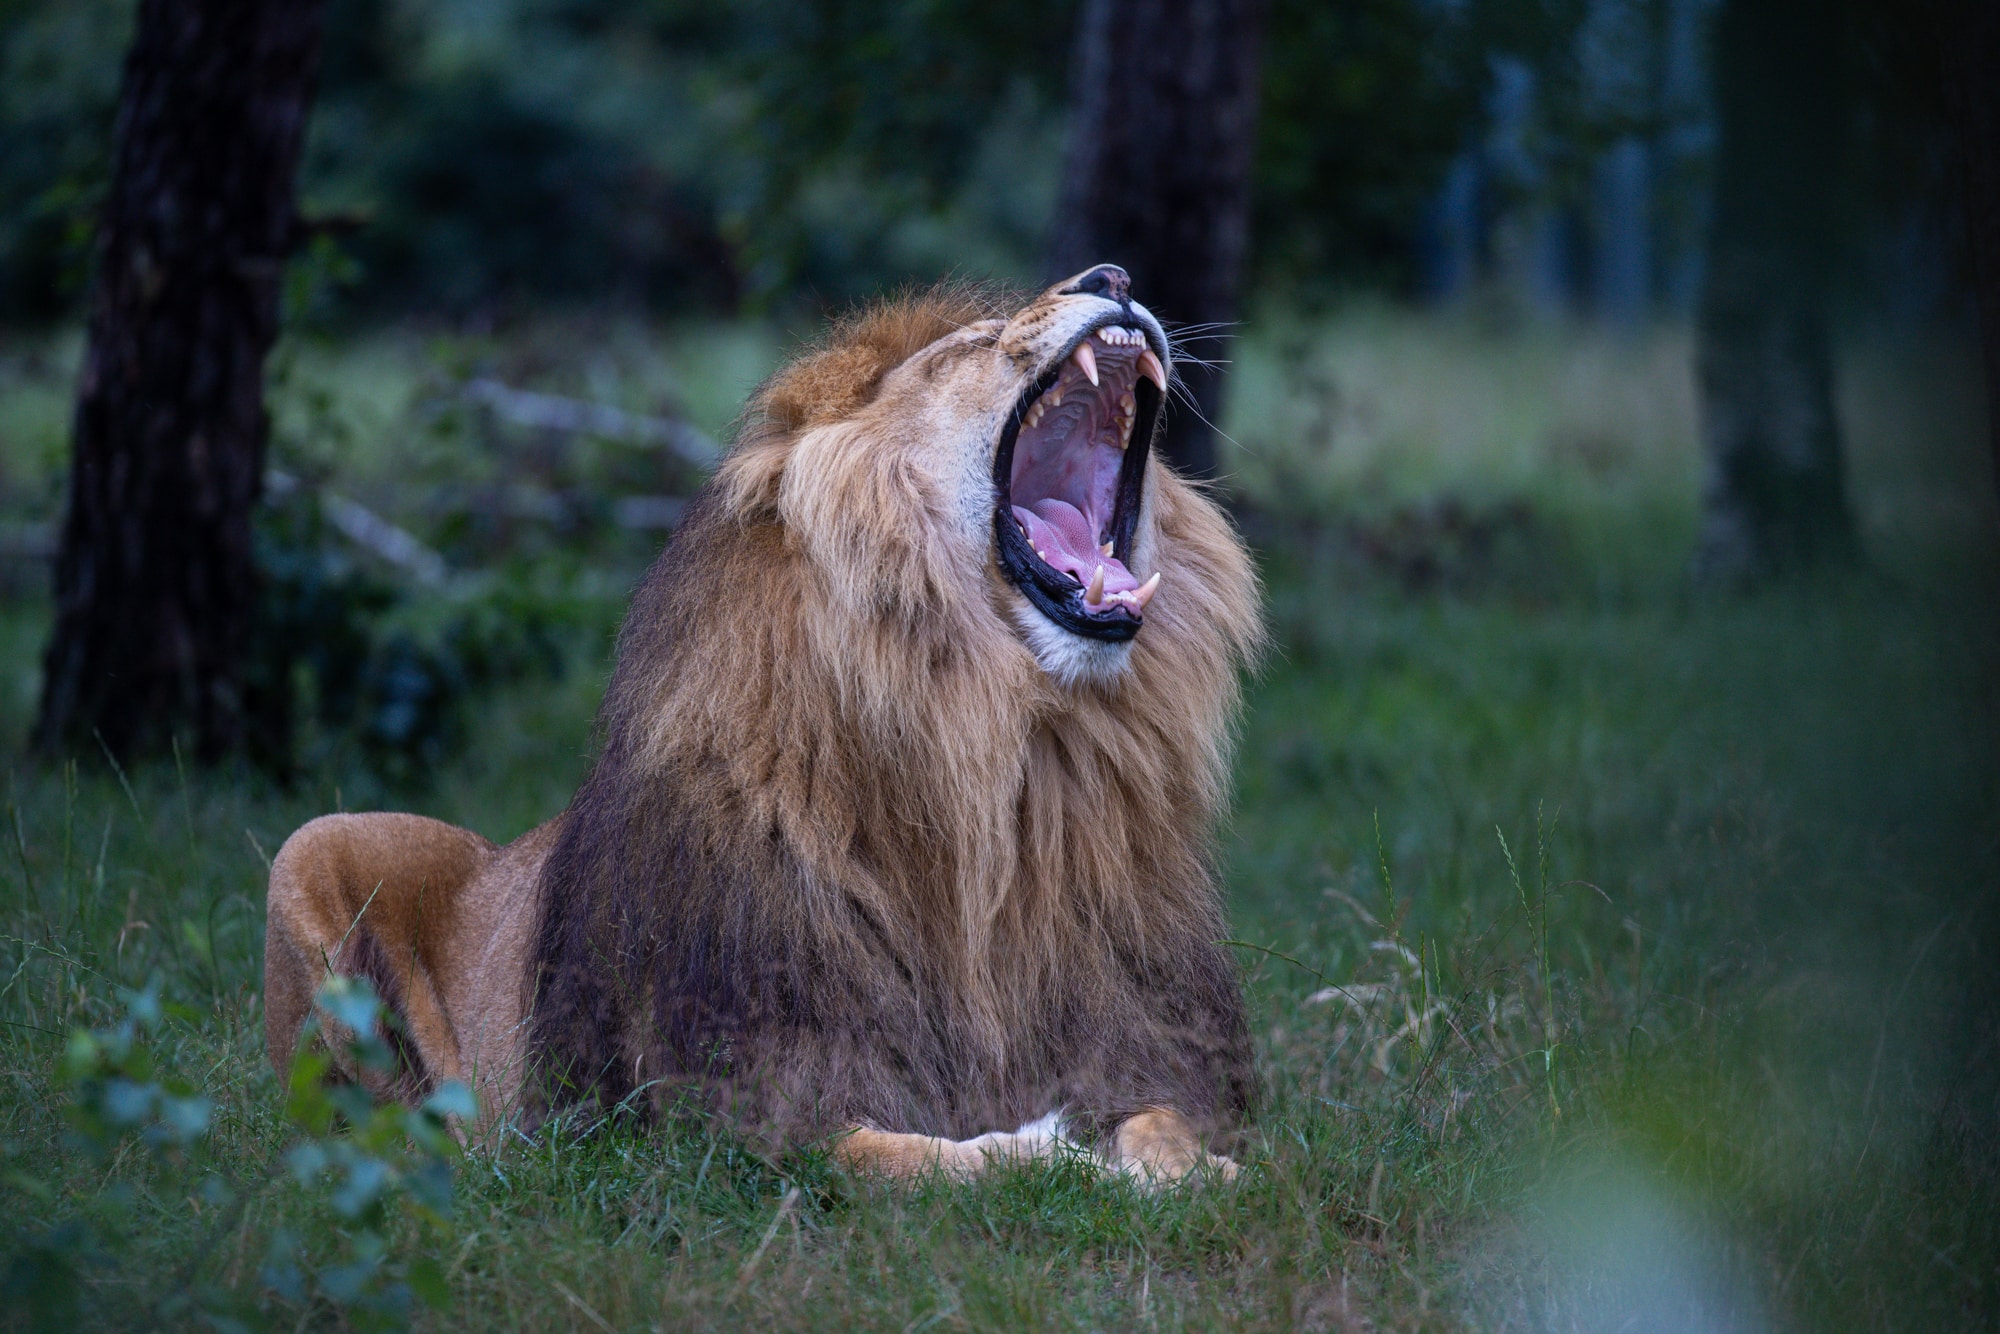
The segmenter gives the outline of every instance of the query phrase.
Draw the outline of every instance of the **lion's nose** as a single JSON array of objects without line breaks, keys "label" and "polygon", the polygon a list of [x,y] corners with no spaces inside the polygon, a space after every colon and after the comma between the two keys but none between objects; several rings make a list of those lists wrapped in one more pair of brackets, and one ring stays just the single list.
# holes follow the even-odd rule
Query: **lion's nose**
[{"label": "lion's nose", "polygon": [[1084,294],[1101,296],[1116,302],[1125,302],[1129,297],[1130,279],[1128,273],[1117,265],[1103,264],[1094,267],[1082,274],[1069,286],[1062,289],[1062,294]]}]

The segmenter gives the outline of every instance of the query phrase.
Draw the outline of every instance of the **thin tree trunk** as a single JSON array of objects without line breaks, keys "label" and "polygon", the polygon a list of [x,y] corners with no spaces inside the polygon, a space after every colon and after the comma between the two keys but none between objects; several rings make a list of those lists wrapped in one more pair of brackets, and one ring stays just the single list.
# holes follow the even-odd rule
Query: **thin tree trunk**
[{"label": "thin tree trunk", "polygon": [[280,281],[298,230],[293,181],[314,87],[321,32],[321,0],[143,0],[121,87],[111,186],[99,227],[86,356],[78,388],[69,497],[56,572],[56,624],[47,657],[36,743],[45,750],[106,745],[115,755],[165,745],[170,736],[185,735],[202,758],[216,758],[249,740],[242,669],[256,601],[250,525],[264,469],[263,363],[278,331]]},{"label": "thin tree trunk", "polygon": [[[1264,4],[1257,0],[1084,0],[1073,58],[1070,139],[1052,246],[1053,270],[1066,275],[1102,261],[1121,265],[1131,274],[1133,296],[1169,326],[1225,324],[1235,319],[1248,232],[1250,172],[1256,127]],[[1209,478],[1217,470],[1213,431],[1222,400],[1220,371],[1184,358],[1177,370],[1198,411],[1183,403],[1170,412],[1163,453],[1187,474]],[[1217,342],[1193,341],[1192,355],[1218,361]]]},{"label": "thin tree trunk", "polygon": [[1838,23],[1817,0],[1726,0],[1716,24],[1715,59],[1719,138],[1708,266],[1698,314],[1697,366],[1706,466],[1698,573],[1732,583],[1848,557],[1855,549],[1854,525],[1845,494],[1826,304],[1832,264],[1835,180],[1841,153]]},{"label": "thin tree trunk", "polygon": [[[1958,154],[1958,184],[1983,348],[1990,446],[1996,488],[2000,486],[2000,98],[1993,83],[2000,66],[2000,7],[1987,0],[1956,0],[1938,7],[1936,28],[1945,101]],[[1965,964],[1962,990],[1945,1029],[1949,1057],[1927,1165],[1933,1190],[1977,1201],[1989,1220],[2000,1213],[2000,1050],[2000,991],[1992,981],[2000,972],[2000,896],[1989,891],[1976,897],[1965,932],[1976,944]]]},{"label": "thin tree trunk", "polygon": [[2000,487],[2000,99],[1993,82],[2000,77],[2000,6],[1989,0],[1961,0],[1947,7],[1947,19],[1939,27],[1946,102],[1958,148],[1960,188],[1975,296],[1980,318],[1987,391],[1989,435],[1996,487]]}]

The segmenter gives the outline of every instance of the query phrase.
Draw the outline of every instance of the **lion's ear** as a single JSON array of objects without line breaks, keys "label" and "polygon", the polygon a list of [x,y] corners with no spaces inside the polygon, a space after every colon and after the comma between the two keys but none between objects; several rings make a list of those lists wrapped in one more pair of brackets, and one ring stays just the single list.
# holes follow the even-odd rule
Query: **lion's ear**
[{"label": "lion's ear", "polygon": [[873,399],[887,373],[936,341],[978,322],[998,326],[1005,322],[985,319],[990,303],[978,288],[943,286],[926,292],[908,294],[863,307],[835,323],[822,345],[775,374],[758,394],[758,408],[776,430],[791,432],[845,420]]},{"label": "lion's ear", "polygon": [[778,513],[788,533],[800,543],[835,597],[857,613],[942,611],[955,596],[950,560],[954,548],[944,506],[934,481],[916,464],[909,451],[872,438],[870,430],[855,422],[844,422],[809,430],[795,440],[778,485]]},{"label": "lion's ear", "polygon": [[773,424],[782,430],[793,431],[843,420],[871,401],[884,374],[896,364],[880,346],[863,342],[850,342],[823,349],[799,360],[772,379],[764,394],[762,407]]}]

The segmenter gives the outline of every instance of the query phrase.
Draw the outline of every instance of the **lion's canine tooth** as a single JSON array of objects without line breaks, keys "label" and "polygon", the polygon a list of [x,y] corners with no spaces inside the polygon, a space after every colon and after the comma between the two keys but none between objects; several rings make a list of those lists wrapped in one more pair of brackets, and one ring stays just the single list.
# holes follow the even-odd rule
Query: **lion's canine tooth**
[{"label": "lion's canine tooth", "polygon": [[1167,390],[1167,382],[1163,366],[1154,352],[1148,348],[1140,354],[1137,364],[1140,374],[1153,381],[1163,393]]},{"label": "lion's canine tooth", "polygon": [[1101,564],[1096,567],[1095,572],[1085,592],[1085,600],[1087,604],[1094,607],[1101,604],[1104,598],[1105,567]]},{"label": "lion's canine tooth", "polygon": [[1136,604],[1141,610],[1148,604],[1160,585],[1162,572],[1155,572],[1146,582],[1137,589],[1134,596]]},{"label": "lion's canine tooth", "polygon": [[1097,387],[1100,382],[1095,355],[1087,341],[1078,344],[1072,356],[1092,386]]}]

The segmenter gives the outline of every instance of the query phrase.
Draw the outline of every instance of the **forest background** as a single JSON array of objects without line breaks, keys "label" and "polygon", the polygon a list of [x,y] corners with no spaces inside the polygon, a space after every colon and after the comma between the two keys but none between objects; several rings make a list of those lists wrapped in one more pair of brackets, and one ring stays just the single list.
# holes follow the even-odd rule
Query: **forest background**
[{"label": "forest background", "polygon": [[[1091,22],[1138,33],[1175,6],[630,0],[328,0],[298,176],[299,240],[282,269],[255,522],[256,603],[238,667],[254,728],[216,756],[169,717],[128,746],[46,724],[51,635],[99,224],[110,197],[121,74],[142,7],[127,0],[0,0],[0,745],[9,774],[0,891],[6,1322],[626,1328],[691,1325],[1690,1329],[1991,1327],[2000,1285],[2000,1012],[1996,1012],[1995,483],[1978,314],[1980,159],[1954,84],[1953,45],[1978,46],[1952,4],[1711,0],[1297,0],[1190,6],[1238,21],[1255,71],[1236,257],[1213,258],[1228,310],[1156,308],[1218,372],[1214,467],[1267,579],[1279,647],[1252,687],[1223,865],[1268,1083],[1263,1113],[1235,1150],[1254,1170],[1231,1192],[1148,1198],[1059,1169],[904,1197],[861,1190],[813,1158],[768,1163],[713,1126],[576,1128],[494,1155],[461,1155],[418,1125],[279,1083],[263,1064],[258,992],[264,859],[300,820],[330,809],[415,808],[508,839],[559,809],[580,775],[621,606],[764,374],[852,302],[948,278],[1037,286],[1075,249],[1081,136],[1167,128],[1136,51],[1090,63]],[[1746,502],[1727,424],[1746,402],[1785,422],[1749,452],[1806,451],[1783,504]]]}]

